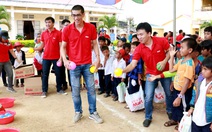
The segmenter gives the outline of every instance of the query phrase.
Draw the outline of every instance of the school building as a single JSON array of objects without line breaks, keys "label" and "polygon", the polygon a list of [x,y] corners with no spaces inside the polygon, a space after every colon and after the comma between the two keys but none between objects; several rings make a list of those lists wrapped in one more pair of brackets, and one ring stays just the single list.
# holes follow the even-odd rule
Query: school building
[{"label": "school building", "polygon": [[[56,19],[55,20],[55,28],[60,29],[61,29],[61,21],[64,19],[68,19],[72,22],[74,21],[73,20],[71,16],[71,9],[74,5],[79,4],[84,6],[85,10],[85,21],[93,24],[98,27],[98,18],[105,15],[116,15],[119,11],[116,7],[112,6],[107,6],[98,4],[91,0],[26,0],[8,0],[1,0],[1,5],[5,6],[11,17],[11,31],[9,32],[11,40],[15,38],[17,34],[22,35],[26,37],[26,39],[34,39],[38,32],[39,33],[45,29],[45,23],[44,21],[46,17],[51,16]],[[1,24],[1,29],[3,29],[7,30],[7,27],[3,25],[3,27]]]}]

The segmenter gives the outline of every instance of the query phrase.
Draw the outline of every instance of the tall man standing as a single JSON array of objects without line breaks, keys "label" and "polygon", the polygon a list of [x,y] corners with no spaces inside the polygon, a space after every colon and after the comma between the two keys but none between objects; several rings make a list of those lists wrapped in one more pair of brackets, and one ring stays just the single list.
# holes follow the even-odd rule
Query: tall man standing
[{"label": "tall man standing", "polygon": [[67,93],[62,90],[61,87],[61,78],[60,69],[56,64],[57,62],[60,58],[60,47],[62,39],[61,38],[61,32],[54,28],[54,22],[55,22],[54,18],[50,17],[47,17],[45,20],[46,25],[46,29],[41,35],[41,43],[40,47],[34,49],[40,51],[44,48],[42,72],[43,72],[42,77],[42,92],[43,90],[42,96],[44,99],[47,95],[48,89],[48,80],[51,64],[53,64],[56,76],[56,82],[57,92],[58,94],[67,95]]},{"label": "tall man standing", "polygon": [[66,58],[66,49],[68,44],[69,51],[68,56],[70,61],[73,61],[77,65],[75,69],[74,70],[70,70],[71,77],[72,93],[72,97],[74,104],[75,112],[74,121],[75,123],[79,121],[82,117],[82,106],[80,92],[80,79],[82,74],[86,84],[87,90],[87,94],[89,106],[89,110],[90,114],[89,118],[93,120],[97,123],[103,123],[103,121],[99,115],[98,114],[96,108],[96,95],[94,81],[94,76],[89,70],[92,62],[91,59],[91,53],[92,45],[95,52],[97,58],[95,64],[92,64],[97,68],[95,69],[97,72],[100,62],[99,51],[97,41],[96,42],[97,37],[97,33],[94,25],[87,23],[83,21],[83,17],[85,16],[84,9],[81,5],[75,5],[72,9],[71,11],[74,21],[75,22],[64,28],[62,36],[62,40],[61,55],[63,59],[64,64],[68,69],[69,62]]},{"label": "tall man standing", "polygon": [[[158,79],[152,82],[148,81],[148,77],[152,75],[156,75],[160,74],[164,71],[168,71],[169,70],[167,61],[169,60],[169,52],[168,54],[169,46],[168,41],[164,38],[155,37],[151,37],[152,29],[150,25],[151,24],[144,22],[146,23],[141,23],[137,26],[136,31],[137,29],[137,36],[140,42],[140,43],[134,52],[133,56],[133,60],[131,62],[123,71],[123,73],[126,72],[132,71],[137,65],[137,64],[141,57],[142,59],[146,65],[146,78],[147,78],[145,86],[145,95],[146,93],[145,102],[145,111],[146,109],[145,115],[145,119],[143,123],[143,127],[148,127],[150,124],[152,119],[153,105],[153,100],[155,88],[157,87],[158,83],[158,81],[160,81],[164,89],[166,97],[166,104],[167,108],[166,109],[169,119],[171,119],[172,105],[172,100],[170,88],[171,80],[171,78],[168,78]],[[158,70],[157,70],[156,66],[158,63],[161,67],[160,71]]]}]

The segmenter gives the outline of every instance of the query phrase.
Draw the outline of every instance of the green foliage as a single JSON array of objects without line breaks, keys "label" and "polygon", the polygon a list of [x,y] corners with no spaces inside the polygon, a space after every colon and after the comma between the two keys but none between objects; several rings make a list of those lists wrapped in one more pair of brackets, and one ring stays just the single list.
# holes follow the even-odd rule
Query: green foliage
[{"label": "green foliage", "polygon": [[14,43],[18,41],[22,44],[25,46],[23,47],[34,47],[35,45],[35,44],[34,40],[12,40],[10,41],[14,46]]},{"label": "green foliage", "polygon": [[201,29],[211,26],[212,26],[212,20],[208,21],[210,22],[205,22],[202,24],[200,26]]},{"label": "green foliage", "polygon": [[4,6],[0,6],[0,24],[2,24],[6,25],[9,29],[10,31],[11,27],[9,23],[9,20],[10,16],[5,7]]},{"label": "green foliage", "polygon": [[104,16],[100,18],[99,19],[100,24],[102,21],[102,24],[98,26],[98,32],[101,28],[105,28],[109,29],[113,27],[118,25],[117,22],[116,16],[111,16],[111,17],[104,15],[106,16]]},{"label": "green foliage", "polygon": [[24,40],[24,36],[17,34],[16,37],[17,40]]}]

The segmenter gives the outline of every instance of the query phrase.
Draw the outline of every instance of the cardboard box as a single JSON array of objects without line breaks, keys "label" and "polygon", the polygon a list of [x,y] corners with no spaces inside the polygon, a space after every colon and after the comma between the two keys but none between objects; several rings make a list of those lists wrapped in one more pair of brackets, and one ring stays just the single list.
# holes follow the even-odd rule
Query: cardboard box
[{"label": "cardboard box", "polygon": [[24,79],[25,83],[24,82],[25,87],[24,85],[24,91],[25,95],[41,95],[42,93],[42,83],[41,76],[34,76],[32,77],[31,77]]},{"label": "cardboard box", "polygon": [[33,64],[27,64],[29,65],[24,65],[19,67],[14,70],[15,74],[15,79],[26,78],[33,76],[34,76],[34,68]]}]

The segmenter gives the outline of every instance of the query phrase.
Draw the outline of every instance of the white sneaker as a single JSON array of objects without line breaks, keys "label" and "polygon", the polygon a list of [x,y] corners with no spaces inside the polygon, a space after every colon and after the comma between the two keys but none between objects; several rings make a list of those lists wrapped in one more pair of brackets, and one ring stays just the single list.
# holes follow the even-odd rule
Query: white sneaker
[{"label": "white sneaker", "polygon": [[14,93],[16,93],[16,89],[15,91],[14,88],[9,87],[8,86],[7,91]]},{"label": "white sneaker", "polygon": [[42,92],[42,93],[41,97],[44,98],[48,97],[47,96],[47,93],[46,92]]},{"label": "white sneaker", "polygon": [[95,112],[88,117],[93,120],[97,123],[99,124],[103,123],[103,119],[101,118],[97,112]]},{"label": "white sneaker", "polygon": [[57,92],[57,94],[66,95],[68,94],[64,91],[63,90],[59,90],[61,91]]},{"label": "white sneaker", "polygon": [[82,117],[82,113],[78,112],[76,112],[74,118],[74,123],[78,122]]}]

